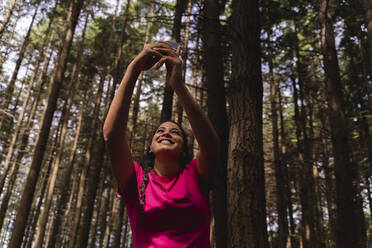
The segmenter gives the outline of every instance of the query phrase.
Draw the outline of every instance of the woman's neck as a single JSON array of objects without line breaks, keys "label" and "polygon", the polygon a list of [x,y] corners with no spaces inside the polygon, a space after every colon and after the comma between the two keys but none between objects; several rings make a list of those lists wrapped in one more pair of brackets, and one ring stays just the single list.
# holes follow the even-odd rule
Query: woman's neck
[{"label": "woman's neck", "polygon": [[178,171],[180,167],[178,159],[177,160],[173,160],[168,158],[155,157],[154,165],[154,169],[158,175],[163,176],[169,176],[173,175],[178,172]]}]

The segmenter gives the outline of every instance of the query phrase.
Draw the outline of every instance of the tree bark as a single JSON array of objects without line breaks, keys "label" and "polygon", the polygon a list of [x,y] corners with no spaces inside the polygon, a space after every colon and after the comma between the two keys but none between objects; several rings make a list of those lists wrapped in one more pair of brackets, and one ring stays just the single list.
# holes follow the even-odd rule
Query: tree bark
[{"label": "tree bark", "polygon": [[[186,4],[186,0],[177,0],[172,31],[172,39],[177,42],[180,43],[181,39],[180,38],[181,26],[182,16],[185,10]],[[171,87],[167,85],[166,85],[164,89],[164,97],[163,101],[160,121],[163,122],[167,121],[172,119],[172,113],[173,97],[174,93]]]},{"label": "tree bark", "polygon": [[[63,214],[63,213],[66,208],[67,203],[69,198],[68,191],[68,187],[71,177],[76,158],[76,154],[80,132],[82,124],[84,109],[85,104],[82,103],[80,107],[80,112],[79,119],[77,124],[76,131],[69,160],[67,169],[61,180],[61,185],[65,185],[67,189],[61,189],[59,194],[61,198],[57,198],[57,202],[56,205],[58,206],[56,212],[52,230],[50,235],[49,242],[47,247],[50,248],[59,247],[56,245],[57,237],[58,233],[60,232]],[[74,193],[73,187],[72,187],[70,195],[73,195]],[[85,101],[85,95],[82,100]],[[77,180],[75,178],[74,182]]]},{"label": "tree bark", "polygon": [[2,38],[2,36],[9,22],[12,15],[17,2],[17,0],[10,0],[9,6],[6,14],[1,22],[0,29],[0,41]]},{"label": "tree bark", "polygon": [[29,173],[26,180],[25,187],[17,214],[10,242],[10,247],[20,247],[30,209],[35,187],[40,170],[49,134],[51,124],[56,106],[59,90],[60,89],[67,59],[71,45],[73,36],[83,2],[82,0],[71,0],[70,8],[66,26],[65,35],[62,49],[58,57],[55,70],[50,82],[47,100],[47,104],[44,109],[41,128],[37,139]]},{"label": "tree bark", "polygon": [[[74,95],[75,95],[73,91],[78,88],[79,80],[76,76],[76,67],[80,67],[81,57],[80,55],[77,62],[78,66],[74,67],[71,78],[72,78],[67,93],[68,98],[66,101],[61,114],[62,129],[58,145],[58,148],[53,165],[53,168],[50,176],[47,193],[43,210],[39,222],[39,226],[35,240],[35,248],[41,248],[44,239],[45,231],[46,226],[49,215],[49,211],[51,206],[54,189],[56,184],[57,174],[59,170],[63,152],[65,140],[67,132],[68,118],[72,105],[72,99]],[[84,42],[86,26],[88,18],[87,19],[83,30],[82,45]],[[82,55],[82,51],[83,47],[81,45],[78,54]]]},{"label": "tree bark", "polygon": [[[39,4],[36,8],[27,32],[21,47],[16,63],[16,65],[11,78],[9,82],[5,91],[5,95],[1,102],[1,108],[6,112],[8,108],[13,94],[15,83],[17,79],[18,73],[25,55],[26,49],[30,41],[30,36],[35,19],[36,16],[38,12],[39,6]],[[6,113],[1,113],[0,111],[0,128],[3,124],[3,122],[6,117]]]},{"label": "tree bark", "polygon": [[228,168],[228,226],[228,247],[263,247],[268,247],[267,238],[266,215],[266,204],[265,200],[262,133],[262,104],[263,90],[261,74],[260,33],[259,10],[259,0],[232,0],[232,27],[233,31],[232,48],[232,79],[230,85],[228,98],[230,106],[231,121],[230,128]]},{"label": "tree bark", "polygon": [[[28,235],[26,235],[23,241],[24,246],[31,248],[33,241],[33,239],[37,225],[45,193],[45,191],[47,188],[48,184],[48,180],[50,173],[53,161],[53,158],[55,151],[56,144],[58,141],[60,125],[58,125],[55,131],[55,136],[53,142],[52,149],[49,156],[49,160],[47,165],[43,164],[47,167],[45,172],[41,172],[42,176],[39,179],[40,189],[40,194],[32,200],[32,202],[31,215],[29,215],[27,223],[30,228]],[[39,189],[36,189],[37,192]]]},{"label": "tree bark", "polygon": [[270,96],[271,106],[271,116],[273,139],[273,147],[274,161],[276,188],[276,206],[278,214],[278,231],[279,247],[287,248],[287,246],[289,231],[288,226],[287,203],[285,188],[286,186],[286,182],[284,182],[284,170],[282,167],[286,165],[282,163],[280,146],[279,141],[278,110],[279,106],[278,87],[274,80],[273,68],[274,70],[273,61],[273,54],[271,42],[271,21],[269,15],[269,11],[270,3],[268,2],[266,6],[266,16],[268,23],[266,32],[267,34],[267,43],[269,71]]},{"label": "tree bark", "polygon": [[225,91],[224,86],[224,71],[222,53],[222,48],[220,38],[220,32],[219,11],[220,9],[219,2],[215,0],[208,0],[204,2],[203,13],[203,41],[205,53],[205,81],[208,95],[207,97],[208,115],[221,141],[221,147],[219,160],[220,162],[217,166],[216,180],[215,187],[212,192],[213,196],[213,212],[215,224],[214,232],[216,248],[222,248],[227,247],[227,239],[226,235],[227,231],[226,190],[226,176],[228,144],[228,129]]},{"label": "tree bark", "polygon": [[[77,242],[77,235],[80,219],[82,209],[83,199],[85,187],[85,183],[87,176],[88,172],[90,169],[92,161],[92,154],[94,154],[94,145],[96,138],[96,132],[98,124],[99,110],[101,103],[103,92],[104,84],[105,80],[101,77],[98,90],[96,94],[97,97],[92,116],[94,116],[89,126],[91,126],[86,147],[86,153],[83,160],[83,164],[84,166],[80,175],[79,184],[79,188],[77,197],[76,208],[74,214],[73,222],[70,231],[70,239],[68,247],[71,248],[75,247],[75,243]],[[85,247],[84,245],[80,247]]]},{"label": "tree bark", "polygon": [[[369,57],[368,61],[369,61],[370,64],[372,60],[372,1],[368,0],[363,0],[363,6],[365,13],[365,21],[367,29],[367,35],[368,49],[368,53],[367,57]],[[370,76],[372,76],[371,74],[372,72],[370,68],[369,72]],[[371,105],[370,107],[372,107]]]},{"label": "tree bark", "polygon": [[320,0],[320,7],[319,14],[321,26],[321,43],[326,81],[326,90],[329,113],[329,119],[330,123],[333,149],[336,184],[336,227],[336,247],[341,248],[353,247],[358,248],[363,246],[362,242],[363,236],[360,232],[360,222],[358,214],[357,191],[356,185],[360,182],[357,181],[357,174],[355,170],[355,165],[351,163],[350,150],[348,135],[347,117],[345,116],[344,105],[340,75],[340,71],[336,52],[332,18],[330,11],[329,0]]},{"label": "tree bark", "polygon": [[[192,0],[188,0],[187,7],[187,18],[185,26],[185,34],[184,43],[182,49],[182,55],[181,55],[183,63],[182,78],[184,84],[186,80],[187,63],[188,55],[188,46],[190,30],[190,26],[192,11]],[[178,97],[177,100],[177,123],[182,126],[183,118],[183,108],[181,104],[178,100]]]},{"label": "tree bark", "polygon": [[120,242],[122,230],[123,222],[125,211],[125,207],[123,199],[119,198],[121,199],[116,199],[116,201],[119,201],[119,209],[116,218],[118,218],[117,221],[116,220],[113,230],[114,228],[114,237],[111,248],[112,247],[115,248],[119,248],[120,246]]},{"label": "tree bark", "polygon": [[118,202],[114,195],[116,193],[111,190],[109,191],[110,195],[110,203],[109,205],[111,206],[110,211],[110,216],[108,224],[107,222],[106,225],[105,231],[104,233],[103,246],[104,248],[108,248],[109,246],[110,234],[115,220],[116,214],[117,204]]},{"label": "tree bark", "polygon": [[[139,109],[140,97],[142,90],[141,91],[143,81],[144,71],[142,71],[139,76],[138,80],[137,81],[136,92],[133,101],[133,105],[131,123],[130,133],[129,142],[129,146],[132,150],[132,153],[134,153],[133,144],[134,139],[137,127],[137,121]],[[147,44],[149,40],[150,33],[150,29],[152,24],[149,20],[147,23],[146,29],[146,33],[145,37],[144,44]],[[153,16],[154,4],[151,4],[151,5],[149,13],[148,18],[152,18]]]},{"label": "tree bark", "polygon": [[[11,143],[8,149],[4,167],[3,166],[2,175],[0,181],[0,195],[2,190],[4,182],[14,151],[15,147],[20,131],[25,111],[28,105],[29,98],[31,94],[31,89],[34,83],[39,71],[40,66],[43,62],[46,68],[49,62],[48,59],[50,56],[44,56],[44,51],[49,51],[51,44],[50,34],[51,26],[55,14],[54,10],[49,21],[48,27],[45,33],[45,37],[42,45],[41,50],[36,62],[35,68],[33,72],[30,80],[29,85],[24,102],[22,106],[22,109],[19,115],[14,133],[12,139]],[[32,110],[31,113],[35,113]],[[38,95],[38,93],[35,94]],[[26,122],[29,123],[29,121]]]}]

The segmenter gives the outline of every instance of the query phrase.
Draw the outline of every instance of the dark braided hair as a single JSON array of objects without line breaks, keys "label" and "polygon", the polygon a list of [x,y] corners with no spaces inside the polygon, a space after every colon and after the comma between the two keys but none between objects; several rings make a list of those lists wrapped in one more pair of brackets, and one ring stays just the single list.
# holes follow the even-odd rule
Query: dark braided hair
[{"label": "dark braided hair", "polygon": [[[140,210],[142,213],[142,220],[145,214],[144,210],[145,198],[145,190],[149,181],[149,178],[148,173],[153,169],[154,165],[155,156],[153,152],[151,152],[151,150],[150,146],[148,146],[142,158],[142,161],[140,165],[142,167],[143,171],[143,182],[140,186],[140,202],[139,206]],[[180,129],[182,134],[183,140],[183,151],[182,155],[179,159],[180,166],[181,171],[184,169],[187,164],[191,162],[192,158],[192,156],[188,148],[188,145],[187,136],[184,130],[181,126],[181,125],[173,121],[166,121],[162,123],[169,122],[176,124]],[[153,133],[152,137],[155,135],[157,128]]]}]

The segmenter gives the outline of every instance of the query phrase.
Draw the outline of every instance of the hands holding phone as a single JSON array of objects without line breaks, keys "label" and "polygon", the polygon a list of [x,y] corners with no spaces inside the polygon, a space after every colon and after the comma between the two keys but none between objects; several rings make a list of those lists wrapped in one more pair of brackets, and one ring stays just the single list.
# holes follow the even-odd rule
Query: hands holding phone
[{"label": "hands holding phone", "polygon": [[158,69],[165,63],[167,70],[167,83],[173,88],[177,82],[182,81],[182,60],[179,56],[181,47],[178,43],[170,42],[159,41],[152,44],[145,44],[144,48],[136,57],[132,62],[134,67],[139,71],[147,70],[151,68],[155,65],[155,68]]}]

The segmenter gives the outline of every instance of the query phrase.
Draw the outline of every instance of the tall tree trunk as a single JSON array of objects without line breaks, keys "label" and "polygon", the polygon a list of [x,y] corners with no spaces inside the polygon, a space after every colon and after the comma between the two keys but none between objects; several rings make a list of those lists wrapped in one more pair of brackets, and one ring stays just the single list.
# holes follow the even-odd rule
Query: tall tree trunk
[{"label": "tall tree trunk", "polygon": [[102,132],[100,134],[95,151],[96,157],[94,163],[92,160],[92,167],[90,171],[89,179],[87,183],[87,190],[88,194],[85,200],[85,204],[88,206],[84,214],[84,218],[83,218],[80,226],[79,227],[80,231],[79,240],[77,247],[86,247],[88,242],[89,234],[89,228],[91,221],[91,217],[93,212],[94,200],[96,196],[97,188],[97,183],[96,183],[99,179],[100,172],[101,172],[104,159],[105,144]]},{"label": "tall tree trunk", "polygon": [[53,149],[50,153],[49,158],[48,165],[43,164],[47,167],[45,172],[41,172],[42,176],[40,177],[39,178],[39,183],[37,184],[41,184],[40,189],[40,193],[36,198],[35,196],[32,202],[31,214],[29,215],[27,223],[30,227],[30,231],[26,237],[25,235],[23,242],[24,246],[31,247],[33,242],[33,238],[36,230],[40,212],[43,201],[44,195],[48,185],[48,180],[52,166],[54,154],[55,154],[55,148],[58,141],[60,125],[59,124],[55,131],[55,135],[54,140],[52,145]]},{"label": "tall tree trunk", "polygon": [[[369,57],[368,61],[369,61],[370,64],[372,60],[372,1],[370,0],[363,0],[363,6],[365,13],[365,22],[367,29],[367,35],[368,49],[368,53],[367,57]],[[372,71],[370,68],[369,71],[369,75],[371,76]],[[368,96],[371,97],[372,97],[372,96]]]},{"label": "tall tree trunk", "polygon": [[227,247],[227,239],[226,235],[227,231],[226,192],[226,173],[227,163],[228,141],[228,129],[225,92],[224,85],[224,73],[221,42],[219,37],[220,33],[219,11],[220,9],[219,2],[215,0],[208,0],[204,2],[203,15],[204,13],[203,32],[204,47],[205,53],[205,81],[207,88],[208,95],[207,99],[208,111],[208,115],[221,141],[221,148],[218,167],[217,168],[215,188],[213,190],[213,211],[215,222],[215,234],[216,248],[220,248]]},{"label": "tall tree trunk", "polygon": [[231,118],[229,145],[228,174],[228,226],[228,247],[268,247],[267,238],[266,215],[266,204],[265,200],[262,131],[262,104],[263,90],[261,74],[260,33],[259,10],[259,0],[232,0],[232,27],[233,31],[232,48],[232,78],[229,91],[229,98]]},{"label": "tall tree trunk", "polygon": [[[186,0],[177,0],[172,31],[172,39],[177,42],[180,43],[181,40],[180,37],[181,26],[182,16],[184,12],[186,5]],[[171,120],[172,116],[172,112],[173,98],[174,93],[171,87],[167,85],[166,85],[164,89],[164,97],[162,107],[160,122],[164,122],[168,120]]]},{"label": "tall tree trunk", "polygon": [[[68,186],[71,178],[73,167],[75,163],[76,158],[76,154],[80,132],[82,124],[84,109],[85,103],[84,105],[85,95],[83,98],[83,102],[80,107],[80,112],[79,119],[77,124],[76,131],[68,164],[68,166],[65,173],[62,177],[61,181],[61,185],[65,185],[67,188],[66,190],[61,189],[59,194],[61,198],[57,198],[57,202],[56,205],[58,206],[56,211],[55,218],[53,222],[53,228],[50,235],[48,246],[48,248],[52,248],[56,247],[56,241],[58,233],[60,232],[63,213],[66,208],[67,203],[69,198],[68,192]],[[74,195],[74,191],[72,187],[70,195]],[[75,178],[74,182],[77,180]]]},{"label": "tall tree trunk", "polygon": [[[3,70],[3,66],[7,58],[9,58],[9,55],[12,51],[12,44],[11,42],[7,42],[7,40],[2,40],[1,38],[2,35],[0,34],[0,44],[3,46],[4,52],[0,57],[0,72],[4,71]],[[10,30],[10,33],[8,39],[9,41],[14,39],[14,37],[16,33],[16,30],[15,32],[19,19],[20,21],[21,15],[17,15],[13,25],[12,30]],[[1,95],[0,95],[1,97],[3,96]]]},{"label": "tall tree trunk", "polygon": [[[76,67],[72,75],[72,80],[71,80],[68,92],[68,98],[63,108],[61,116],[62,124],[62,129],[59,141],[57,153],[53,164],[53,168],[50,176],[47,193],[43,210],[40,218],[38,231],[35,240],[35,248],[41,248],[42,244],[44,244],[43,239],[44,239],[45,231],[46,226],[49,215],[49,211],[51,206],[54,190],[62,156],[64,148],[65,139],[67,131],[68,118],[72,104],[72,98],[75,94],[74,95],[73,90],[79,87],[78,86],[79,80],[74,80],[77,78],[75,77]],[[83,41],[84,39],[84,32],[83,34]]]},{"label": "tall tree trunk", "polygon": [[82,209],[83,199],[85,187],[85,183],[87,176],[88,172],[90,169],[92,161],[92,154],[94,154],[94,145],[96,138],[96,132],[98,124],[99,110],[101,104],[102,96],[105,81],[102,75],[100,81],[98,90],[96,94],[97,96],[92,116],[94,116],[89,126],[91,126],[86,147],[86,153],[84,157],[83,164],[84,166],[80,175],[79,183],[79,187],[76,205],[76,209],[74,213],[73,223],[70,229],[70,239],[68,247],[71,248],[75,247],[75,243],[77,242],[77,236],[81,213]]},{"label": "tall tree trunk", "polygon": [[102,204],[104,200],[104,191],[106,186],[107,188],[107,182],[105,185],[104,181],[106,181],[105,175],[101,175],[98,186],[98,190],[96,198],[95,211],[92,217],[92,218],[96,221],[92,222],[90,229],[92,230],[89,232],[93,234],[90,242],[91,244],[91,246],[95,246],[98,235],[97,236],[98,231],[97,231],[99,224],[99,220],[102,215],[103,215],[101,209],[103,204]]},{"label": "tall tree trunk", "polygon": [[115,58],[112,67],[114,82],[113,88],[116,89],[116,85],[119,84],[122,78],[120,74],[120,67],[119,62],[121,58],[122,52],[122,47],[124,43],[124,41],[126,37],[126,30],[129,17],[129,9],[131,4],[131,0],[127,0],[126,8],[125,9],[123,21],[122,28],[120,32],[118,44],[118,49],[117,47]]},{"label": "tall tree trunk", "polygon": [[111,206],[110,211],[110,216],[109,221],[110,222],[106,223],[105,233],[104,231],[103,247],[106,248],[110,247],[109,246],[110,235],[114,221],[114,217],[116,217],[116,212],[118,200],[114,197],[115,192],[114,192],[111,190],[109,190],[110,198],[110,203],[109,205]]},{"label": "tall tree trunk", "polygon": [[[140,97],[142,90],[141,91],[143,80],[144,72],[142,71],[139,76],[138,80],[137,81],[136,92],[133,101],[133,105],[131,123],[130,134],[129,141],[129,145],[132,149],[132,153],[134,153],[134,150],[132,146],[134,139],[137,127],[137,121],[139,109]],[[152,24],[152,22],[148,21],[147,24],[146,29],[146,33],[145,37],[144,44],[147,44],[149,40],[150,33],[150,29]],[[150,10],[149,12],[148,19],[153,17],[154,4],[151,4]]]},{"label": "tall tree trunk", "polygon": [[[121,57],[122,53],[122,46],[124,42],[126,33],[125,33],[129,16],[129,10],[131,2],[131,0],[127,0],[126,8],[125,9],[123,22],[121,31],[118,44],[118,47],[115,58],[112,68],[115,74],[112,88],[113,88],[113,91],[111,97],[110,95],[110,99],[112,99],[116,88],[116,86],[121,77],[119,75],[119,61]],[[123,216],[125,209],[124,203],[123,200],[120,200],[120,206],[119,216],[116,217],[120,219],[115,223],[114,228],[114,240],[112,246],[114,248],[119,248],[120,246],[120,242],[123,220]]]},{"label": "tall tree trunk", "polygon": [[[98,134],[98,143],[94,145],[94,143],[88,144],[88,156],[85,157],[86,168],[83,172],[88,173],[86,185],[87,195],[84,202],[85,204],[84,218],[82,218],[79,227],[79,242],[77,243],[78,247],[86,247],[88,243],[91,220],[94,208],[94,199],[95,199],[98,186],[96,182],[99,181],[99,177],[101,170],[104,157],[103,151],[105,150],[105,147],[103,139],[102,129],[100,128]],[[104,55],[103,62],[104,68],[102,72],[99,87],[98,98],[102,98],[103,87],[110,68],[109,57],[112,52],[114,40],[114,33],[118,9],[120,1],[118,0],[117,1],[112,21],[112,25],[107,44],[107,49]],[[96,102],[96,103],[93,115],[95,120],[94,119],[95,126],[92,130],[91,135],[93,138],[91,140],[93,142],[96,135],[96,127],[100,126],[99,113],[99,109],[101,104],[101,100]],[[112,94],[111,93],[114,89],[110,85],[110,81],[108,81],[107,91],[104,106],[106,107],[108,100]],[[83,178],[79,181],[83,183],[80,187],[82,190],[84,182]],[[89,154],[91,153],[96,154],[95,159]],[[84,192],[79,191],[79,196]]]},{"label": "tall tree trunk", "polygon": [[[296,31],[294,42],[294,55],[297,59],[295,64],[298,78],[298,86],[297,88],[295,77],[291,75],[293,88],[293,101],[295,108],[295,119],[298,155],[298,166],[297,173],[299,188],[299,193],[302,213],[301,222],[301,231],[303,246],[304,248],[317,247],[324,247],[324,241],[322,238],[322,232],[320,222],[319,213],[317,210],[317,197],[315,191],[315,184],[313,170],[313,148],[312,139],[307,128],[307,123],[308,109],[305,104],[305,99],[310,94],[308,88],[305,88],[305,79],[307,74],[305,66],[302,62],[302,58],[300,54],[299,42]],[[298,21],[295,21],[295,28],[297,29],[296,25]],[[299,101],[302,105],[298,105]]]},{"label": "tall tree trunk", "polygon": [[[182,59],[183,63],[182,76],[183,83],[185,83],[186,79],[187,64],[188,54],[188,44],[189,40],[190,26],[192,11],[192,0],[188,0],[187,7],[187,18],[185,26],[185,36],[183,44],[182,53]],[[183,108],[177,97],[177,121],[179,125],[182,125],[183,117]]]},{"label": "tall tree trunk", "polygon": [[278,92],[279,88],[276,84],[274,80],[273,69],[274,69],[273,62],[273,55],[271,41],[271,25],[270,21],[269,12],[270,3],[268,2],[266,6],[266,15],[268,23],[266,32],[267,34],[267,41],[269,72],[270,96],[271,106],[271,116],[273,139],[273,147],[275,175],[276,187],[276,206],[278,214],[278,221],[279,231],[278,235],[279,243],[279,247],[286,248],[287,246],[289,232],[288,227],[287,202],[285,190],[286,184],[284,181],[284,171],[282,167],[286,165],[282,163],[280,151],[279,136],[278,115],[279,101]]},{"label": "tall tree trunk", "polygon": [[[17,79],[18,73],[25,55],[26,49],[30,41],[30,36],[35,19],[39,8],[39,4],[36,8],[34,13],[30,24],[26,35],[22,44],[20,52],[19,52],[14,71],[5,91],[5,95],[1,102],[1,106],[5,112],[8,108],[13,94],[15,83]],[[5,114],[0,112],[0,128],[3,124],[3,121],[6,116],[5,115]]]},{"label": "tall tree trunk", "polygon": [[1,21],[0,30],[0,42],[2,37],[2,36],[5,30],[7,25],[9,22],[12,15],[17,2],[17,0],[10,0],[8,10],[7,8],[7,12],[4,17],[5,18]]},{"label": "tall tree trunk", "polygon": [[29,84],[28,90],[25,97],[21,112],[20,112],[12,139],[12,140],[8,149],[4,167],[3,166],[2,175],[0,181],[0,195],[2,190],[4,182],[14,151],[16,143],[18,139],[19,134],[24,115],[25,112],[28,105],[29,98],[31,94],[31,89],[34,83],[39,71],[40,66],[44,58],[43,64],[47,67],[48,56],[44,56],[44,51],[49,51],[51,44],[50,35],[51,25],[54,18],[55,11],[54,10],[50,19],[43,43],[41,47],[41,50],[36,62],[35,68],[32,74]]},{"label": "tall tree trunk", "polygon": [[[22,135],[21,136],[21,140],[16,157],[13,162],[9,173],[5,173],[1,176],[0,183],[0,193],[2,192],[7,174],[8,174],[8,185],[7,192],[4,197],[2,201],[2,206],[4,206],[4,210],[0,210],[0,212],[4,211],[5,214],[6,209],[9,205],[8,200],[13,189],[9,182],[15,182],[21,162],[23,156],[27,153],[26,149],[31,128],[33,123],[32,122],[36,113],[37,107],[39,102],[42,89],[45,81],[42,81],[40,85],[35,89],[34,98],[30,112],[28,115],[25,126],[24,126]],[[42,77],[45,73],[47,71],[50,59],[51,56],[45,56],[43,63],[44,64],[44,68],[38,79],[39,83]],[[3,171],[7,171],[9,167],[5,163],[5,167]]]},{"label": "tall tree trunk", "polygon": [[112,247],[115,248],[119,248],[120,246],[120,242],[122,230],[123,222],[125,211],[125,207],[123,199],[116,199],[116,201],[119,201],[119,206],[118,215],[115,217],[119,219],[117,219],[113,228],[114,230],[114,237],[111,248]]},{"label": "tall tree trunk", "polygon": [[10,242],[10,247],[20,247],[30,209],[35,187],[43,159],[48,138],[53,115],[56,108],[56,104],[63,77],[68,56],[72,41],[73,36],[83,2],[82,0],[71,0],[69,12],[66,23],[65,35],[61,52],[58,57],[55,70],[50,82],[48,95],[47,99],[47,103],[44,109],[41,128],[37,139],[29,173],[25,185],[25,189],[22,195],[22,198],[18,210]]},{"label": "tall tree trunk", "polygon": [[329,0],[320,0],[320,12],[319,12],[321,27],[321,42],[324,64],[327,99],[330,117],[329,118],[330,123],[333,149],[335,174],[336,180],[336,227],[336,247],[341,248],[353,247],[357,248],[362,247],[363,234],[360,231],[361,224],[358,213],[357,192],[357,179],[356,165],[351,163],[350,150],[348,136],[347,118],[345,116],[339,65],[336,52],[332,18],[330,11]]}]

